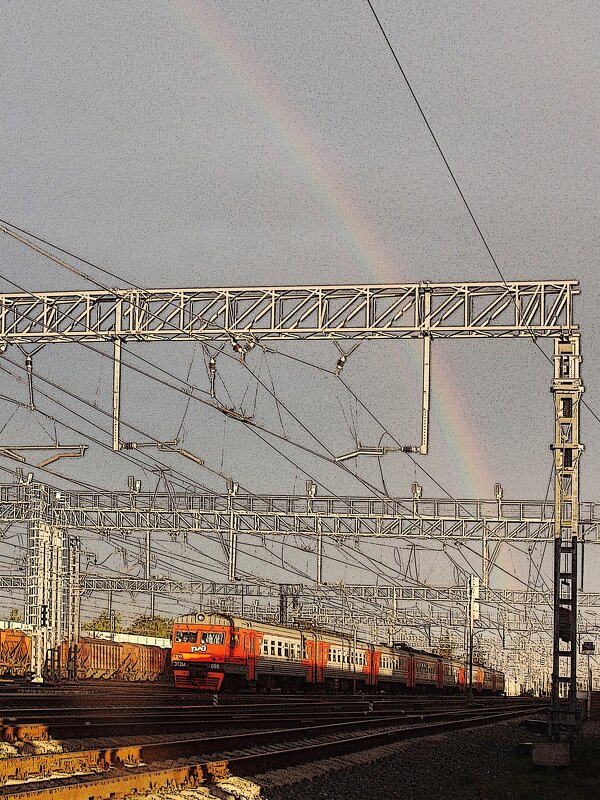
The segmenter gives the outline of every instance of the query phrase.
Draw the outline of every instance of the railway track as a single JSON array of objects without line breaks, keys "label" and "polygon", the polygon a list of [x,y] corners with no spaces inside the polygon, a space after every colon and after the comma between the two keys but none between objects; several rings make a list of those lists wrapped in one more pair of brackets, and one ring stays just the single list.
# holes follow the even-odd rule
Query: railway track
[{"label": "railway track", "polygon": [[[250,776],[266,771],[359,751],[403,740],[512,719],[540,709],[540,703],[519,703],[510,707],[431,710],[427,715],[423,713],[311,725],[205,738],[187,739],[41,756],[16,757],[0,761],[0,795],[27,800],[85,800],[102,798],[132,792],[155,791],[164,786],[193,786],[221,779],[231,773],[237,776]],[[35,778],[36,784],[26,783]]]},{"label": "railway track", "polygon": [[[434,710],[447,710],[464,707],[464,698],[437,698],[433,699],[391,698],[304,700],[284,698],[269,702],[220,706],[190,705],[188,695],[186,704],[167,704],[130,705],[109,707],[104,705],[69,708],[63,706],[49,707],[10,707],[3,710],[2,738],[7,741],[45,737],[64,739],[109,737],[153,732],[157,727],[161,732],[218,729],[225,726],[245,727],[250,726],[263,728],[280,724],[299,725],[309,722],[330,721],[333,717],[340,721],[388,716],[392,714],[430,713]],[[500,698],[482,698],[474,702],[473,708],[503,707],[512,701]]]}]

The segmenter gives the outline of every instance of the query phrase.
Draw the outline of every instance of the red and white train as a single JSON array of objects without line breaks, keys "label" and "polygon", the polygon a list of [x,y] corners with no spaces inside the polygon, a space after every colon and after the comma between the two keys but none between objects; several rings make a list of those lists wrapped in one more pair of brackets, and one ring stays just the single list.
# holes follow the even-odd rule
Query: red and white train
[{"label": "red and white train", "polygon": [[[213,692],[246,688],[320,691],[350,692],[354,690],[396,693],[411,691],[438,693],[457,693],[465,690],[466,677],[464,663],[405,647],[391,647],[354,640],[349,636],[327,631],[311,630],[258,622],[219,613],[188,615],[174,624],[171,657],[175,686],[179,688]],[[502,695],[504,691],[504,673],[475,665],[473,672],[473,690],[478,693]]]}]

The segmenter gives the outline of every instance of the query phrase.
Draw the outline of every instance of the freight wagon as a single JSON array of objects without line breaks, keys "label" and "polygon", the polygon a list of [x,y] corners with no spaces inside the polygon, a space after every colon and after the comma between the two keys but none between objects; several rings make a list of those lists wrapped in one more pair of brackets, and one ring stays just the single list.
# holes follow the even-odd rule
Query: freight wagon
[{"label": "freight wagon", "polygon": [[23,631],[11,628],[0,629],[0,677],[7,678],[23,678],[28,676],[30,670],[31,658],[31,639]]},{"label": "freight wagon", "polygon": [[[465,690],[466,676],[464,664],[432,654],[405,647],[392,647],[355,640],[351,637],[328,631],[310,630],[257,622],[224,614],[215,613],[187,616],[174,623],[171,658],[175,687],[215,692],[225,689],[253,688],[267,691],[271,689],[321,691],[360,691],[457,693]],[[473,688],[476,693],[504,694],[504,674],[487,668],[475,667],[473,673]]]},{"label": "freight wagon", "polygon": [[[169,665],[171,652],[168,648],[128,641],[113,641],[95,638],[81,638],[76,645],[69,645],[64,641],[57,650],[50,653],[44,672],[47,678],[54,680],[81,680],[108,679],[145,682],[166,680],[170,678]],[[0,629],[0,678],[31,678],[31,667],[32,645],[30,635],[18,629]]]},{"label": "freight wagon", "polygon": [[93,638],[82,638],[74,645],[69,646],[65,641],[61,644],[59,674],[60,679],[77,680],[107,679],[144,682],[165,680],[168,672],[169,650],[160,647],[126,642],[118,642]]}]

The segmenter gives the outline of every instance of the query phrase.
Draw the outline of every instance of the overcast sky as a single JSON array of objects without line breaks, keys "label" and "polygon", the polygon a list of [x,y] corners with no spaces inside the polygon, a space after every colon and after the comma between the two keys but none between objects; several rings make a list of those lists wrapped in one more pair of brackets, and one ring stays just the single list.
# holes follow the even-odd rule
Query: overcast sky
[{"label": "overcast sky", "polygon": [[[111,270],[127,282],[150,287],[499,280],[366,3],[359,0],[198,2],[26,2],[5,0],[0,11],[0,217]],[[600,365],[598,249],[599,14],[595,1],[422,2],[375,0],[375,8],[506,279],[578,279],[583,289],[575,310],[581,329],[587,403],[600,415]],[[434,342],[431,455],[418,461],[452,497],[492,496],[493,482],[503,483],[506,497],[544,499],[552,463],[553,416],[550,367],[529,341]],[[384,426],[377,426],[333,377],[278,355],[252,352],[248,364],[322,444],[305,432],[240,365],[223,356],[219,360],[220,400],[254,414],[264,426],[307,446],[347,453],[355,439],[374,446],[386,430],[405,444],[419,443],[420,374],[416,348],[410,343],[364,343],[348,360],[343,377]],[[183,445],[254,492],[302,493],[307,474],[334,493],[368,494],[363,483],[292,446],[276,443],[295,466],[237,423],[127,368],[124,372],[123,418],[157,440],[183,437]],[[71,345],[48,347],[34,359],[38,373],[106,409],[111,403],[111,371],[107,359]],[[0,241],[0,289],[12,292],[11,280],[30,291],[93,286],[4,236]],[[189,344],[132,345],[130,350],[203,389],[209,387],[204,351]],[[55,472],[109,488],[124,488],[133,465],[94,446],[82,462],[58,462]],[[377,462],[359,463],[360,476],[382,491],[406,496],[416,478],[430,497],[443,492],[403,455],[383,460],[384,487]],[[600,501],[600,423],[583,411],[582,499]],[[48,441],[54,430],[47,420],[22,409],[13,414],[1,437],[11,443]],[[333,370],[339,354],[332,343],[275,347]],[[91,426],[40,395],[38,406],[82,433],[57,428],[61,441],[80,441]],[[165,455],[164,460],[197,481],[223,491],[223,479]],[[93,434],[108,442],[109,420],[72,402],[71,406],[107,431]],[[26,388],[3,375],[3,393],[26,399]],[[7,422],[15,406],[0,404],[0,427]],[[154,488],[155,476],[139,469],[145,488]],[[6,355],[22,363],[22,356],[12,347]]]}]

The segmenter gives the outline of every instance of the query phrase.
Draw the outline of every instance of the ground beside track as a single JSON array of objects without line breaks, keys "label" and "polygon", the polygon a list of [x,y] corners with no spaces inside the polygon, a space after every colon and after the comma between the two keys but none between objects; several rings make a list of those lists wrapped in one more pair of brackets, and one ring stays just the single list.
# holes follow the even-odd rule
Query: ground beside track
[{"label": "ground beside track", "polygon": [[277,770],[256,776],[252,779],[262,787],[262,796],[268,800],[394,800],[421,800],[425,797],[440,797],[446,800],[581,800],[597,800],[600,794],[600,729],[588,729],[574,750],[572,767],[553,770],[533,767],[530,755],[519,755],[516,746],[519,742],[530,741],[535,738],[516,722],[510,721],[491,726],[433,736],[418,740],[404,742],[344,757],[330,759],[307,766]]}]

